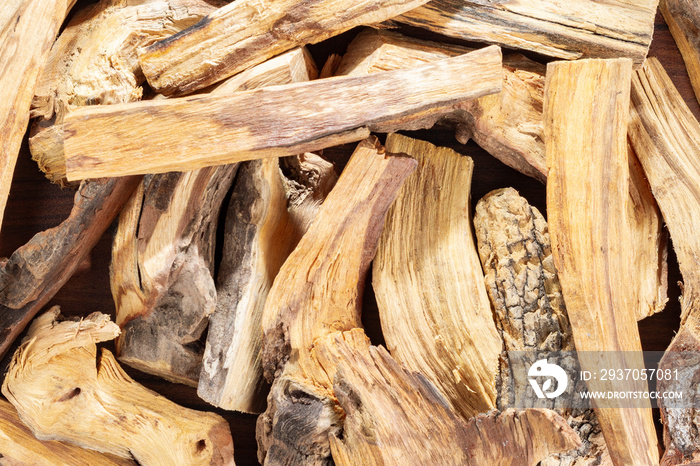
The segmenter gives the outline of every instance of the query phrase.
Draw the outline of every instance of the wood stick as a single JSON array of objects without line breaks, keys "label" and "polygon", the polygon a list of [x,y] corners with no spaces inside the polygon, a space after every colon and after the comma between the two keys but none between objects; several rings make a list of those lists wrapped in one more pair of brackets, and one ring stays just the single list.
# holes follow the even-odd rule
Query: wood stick
[{"label": "wood stick", "polygon": [[56,227],[37,234],[26,244],[14,252],[10,258],[0,264],[0,357],[4,356],[12,343],[34,317],[50,300],[72,275],[110,225],[140,182],[141,177],[124,177],[117,179],[106,179],[83,182],[75,196],[74,205],[68,218]]},{"label": "wood stick", "polygon": [[54,307],[34,321],[24,341],[13,357],[1,391],[18,410],[22,418],[38,439],[65,441],[125,458],[133,458],[141,464],[164,465],[169,464],[233,464],[233,446],[228,423],[218,415],[183,408],[133,381],[121,368],[108,350],[104,349],[98,354],[96,343],[110,340],[119,334],[119,328],[105,314],[93,313],[79,321],[58,321],[60,311]]},{"label": "wood stick", "polygon": [[331,455],[328,434],[339,429],[341,421],[332,393],[332,381],[311,354],[315,339],[331,333],[360,327],[360,308],[365,277],[376,249],[385,215],[401,184],[417,164],[409,157],[388,154],[374,137],[359,144],[335,186],[322,205],[316,219],[279,271],[268,296],[263,314],[263,370],[268,381],[274,380],[268,400],[268,409],[258,418],[257,435],[259,448],[258,457],[269,464],[291,464],[302,460],[307,464],[327,464]]},{"label": "wood stick", "polygon": [[700,101],[700,10],[696,2],[684,0],[660,0],[659,4],[659,8],[681,54],[683,59],[697,100]]},{"label": "wood stick", "polygon": [[249,68],[290,49],[301,45],[316,43],[363,24],[378,23],[426,3],[426,0],[384,0],[371,2],[367,0],[343,4],[330,0],[318,0],[311,5],[299,0],[272,0],[269,5],[261,4],[255,0],[232,2],[183,32],[153,45],[144,50],[139,57],[142,68],[152,88],[165,95],[182,95],[207,86]]},{"label": "wood stick", "polygon": [[150,2],[130,2],[126,0],[103,0],[98,3],[86,6],[76,13],[53,45],[47,59],[47,63],[39,77],[31,107],[31,117],[38,117],[31,126],[30,150],[33,158],[51,181],[65,186],[65,163],[63,149],[63,132],[62,123],[66,113],[76,107],[130,102],[141,100],[143,92],[141,85],[145,80],[139,65],[137,55],[138,50],[194,24],[207,14],[215,11],[215,1],[195,0],[173,0]]},{"label": "wood stick", "polygon": [[295,170],[290,179],[282,174],[278,160],[273,158],[247,162],[240,168],[226,216],[223,255],[217,278],[217,298],[216,309],[209,319],[209,327],[202,369],[198,386],[198,395],[213,405],[227,409],[260,414],[265,408],[268,386],[263,378],[261,321],[266,299],[276,274],[314,218],[323,200],[334,185],[337,177],[332,164],[312,153],[281,162]]},{"label": "wood stick", "polygon": [[496,3],[483,0],[464,1],[448,0],[433,0],[428,3],[396,18],[395,21],[428,29],[435,32],[460,39],[492,43],[533,51],[546,55],[570,60],[580,58],[607,58],[628,57],[633,59],[635,66],[640,66],[647,54],[652,37],[655,16],[658,0],[623,0],[579,2],[575,1],[537,0],[524,3],[512,0],[500,1]]},{"label": "wood stick", "polygon": [[0,228],[10,190],[13,175],[22,140],[26,131],[29,120],[29,110],[36,83],[49,51],[62,23],[76,0],[58,0],[47,5],[43,0],[7,0],[0,11],[0,41],[3,45],[0,55],[0,61],[3,65],[0,75],[0,132],[1,136],[0,151]]},{"label": "wood stick", "polygon": [[92,466],[97,464],[108,466],[120,466],[135,465],[133,461],[115,456],[81,448],[69,443],[53,441],[43,441],[36,439],[30,430],[23,424],[15,408],[8,402],[0,399],[0,448],[3,464],[15,465],[32,464],[67,466]]},{"label": "wood stick", "polygon": [[[466,419],[495,408],[496,404],[495,380],[502,343],[495,327],[470,223],[469,213],[472,160],[451,150],[396,134],[387,136],[386,149],[392,153],[405,153],[418,160],[418,169],[406,181],[389,212],[373,265],[373,285],[378,305],[383,334],[392,356],[413,371],[421,373],[437,387],[454,410]],[[426,225],[430,225],[430,233],[426,233]]]},{"label": "wood stick", "polygon": [[700,348],[700,316],[697,303],[700,286],[697,263],[700,258],[700,243],[696,228],[700,226],[700,204],[698,200],[698,185],[700,161],[700,126],[657,59],[652,58],[633,76],[631,98],[632,104],[629,136],[645,172],[671,234],[683,281],[681,305],[681,326],[668,348],[659,366],[663,369],[681,369],[681,376],[676,380],[658,382],[657,390],[670,391],[684,391],[683,406],[675,408],[664,400],[660,401],[666,451],[661,464],[690,464],[700,460],[700,443],[695,435],[698,423],[693,414],[696,401],[694,377],[700,369],[695,352]]},{"label": "wood stick", "polygon": [[[488,48],[420,67],[366,76],[314,81],[236,93],[228,97],[213,96],[195,97],[77,109],[67,116],[65,122],[65,150],[68,179],[135,173],[172,171],[274,156],[282,156],[316,150],[356,139],[382,122],[410,115],[437,106],[449,106],[462,100],[496,92],[501,88],[501,65],[499,48]],[[198,131],[191,131],[191,122],[196,120]]]},{"label": "wood stick", "polygon": [[[636,288],[638,281],[631,247],[635,238],[629,223],[629,172],[627,132],[632,61],[628,59],[551,62],[547,69],[544,116],[545,142],[549,172],[547,184],[547,206],[552,247],[582,370],[593,370],[600,367],[624,367],[644,369],[636,320],[641,305]],[[597,400],[596,411],[611,457],[615,464],[658,464],[657,441],[650,408],[608,409],[610,400]],[[610,382],[596,379],[587,383],[591,391],[611,391]],[[646,382],[630,380],[630,389],[646,390]],[[596,352],[606,351],[607,361],[600,361]]]}]

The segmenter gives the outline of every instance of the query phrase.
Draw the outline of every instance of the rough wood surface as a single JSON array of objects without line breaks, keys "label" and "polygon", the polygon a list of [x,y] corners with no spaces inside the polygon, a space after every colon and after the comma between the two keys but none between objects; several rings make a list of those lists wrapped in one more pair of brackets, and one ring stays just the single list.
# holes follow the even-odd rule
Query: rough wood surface
[{"label": "rough wood surface", "polygon": [[697,100],[700,102],[700,8],[697,3],[689,0],[660,0],[659,5],[659,9],[662,13],[665,20],[681,53]]},{"label": "rough wood surface", "polygon": [[495,327],[470,223],[470,191],[473,161],[447,148],[439,148],[429,143],[396,134],[387,136],[386,150],[392,153],[405,153],[417,160],[418,168],[405,182],[389,212],[373,265],[373,285],[378,305],[383,334],[392,356],[413,371],[421,373],[437,387],[454,410],[466,419],[496,407],[495,377],[502,343]]},{"label": "rough wood surface", "polygon": [[119,328],[104,314],[94,313],[78,321],[58,321],[60,311],[55,306],[33,322],[24,341],[13,357],[1,391],[17,409],[21,418],[39,439],[65,441],[125,458],[133,458],[141,464],[156,465],[190,464],[207,465],[233,465],[233,445],[228,425],[219,415],[183,408],[133,381],[121,368],[108,350],[102,349],[99,354],[95,343],[111,340],[119,334]]},{"label": "rough wood surface", "polygon": [[266,464],[295,464],[300,461],[310,464],[328,464],[331,455],[328,434],[339,429],[340,413],[332,394],[332,385],[327,368],[321,368],[311,354],[315,339],[334,332],[361,327],[360,313],[365,277],[377,246],[386,213],[404,179],[413,171],[417,162],[406,156],[388,154],[374,137],[359,144],[335,186],[323,203],[316,219],[280,270],[269,293],[263,314],[263,369],[267,380],[274,380],[268,400],[268,407],[258,420],[257,434],[260,460]]},{"label": "rough wood surface", "polygon": [[222,261],[217,276],[217,297],[216,310],[210,317],[202,369],[198,385],[198,395],[215,406],[244,412],[259,413],[265,409],[268,386],[263,378],[261,321],[267,295],[280,268],[314,218],[323,200],[334,185],[337,178],[333,165],[315,154],[306,154],[281,161],[289,178],[282,173],[278,159],[272,158],[244,163],[239,170],[226,216]]},{"label": "rough wood surface", "polygon": [[595,0],[589,1],[567,0],[537,0],[526,2],[515,0],[503,0],[495,2],[488,0],[461,1],[453,0],[434,0],[397,18],[399,22],[428,29],[435,32],[456,38],[500,44],[504,46],[531,50],[542,54],[565,59],[630,57],[636,65],[640,67],[646,56],[652,37],[655,16],[658,0]]},{"label": "rough wood surface", "polygon": [[37,234],[27,243],[18,249],[7,259],[0,261],[0,356],[4,356],[12,343],[35,316],[67,281],[86,257],[126,203],[140,181],[141,177],[124,177],[117,179],[90,180],[82,183],[74,198],[74,205],[68,218],[57,226]]},{"label": "rough wood surface", "polygon": [[[577,358],[571,352],[575,351],[573,336],[552,254],[547,223],[543,216],[511,187],[490,192],[478,202],[475,209],[474,222],[479,254],[484,271],[488,294],[493,307],[496,325],[503,341],[503,352],[499,360],[498,393],[497,406],[501,411],[513,405],[515,399],[522,400],[528,398],[522,393],[515,394],[516,389],[526,389],[525,385],[513,383],[511,352],[564,352],[554,361],[549,353],[547,361],[556,363],[570,374],[577,374],[580,369]],[[573,452],[557,454],[542,461],[547,466],[558,464],[595,465],[612,464],[596,417],[592,409],[573,413],[565,398],[552,398],[550,406],[566,417],[570,426],[578,433],[582,441],[581,448]],[[575,381],[565,394],[586,389],[584,381]],[[543,400],[533,400],[540,407]]]},{"label": "rough wood surface", "polygon": [[47,59],[47,63],[39,77],[31,107],[31,117],[37,117],[31,128],[30,148],[32,155],[49,179],[60,184],[65,184],[65,164],[63,150],[62,123],[66,113],[72,109],[79,106],[121,103],[140,100],[143,93],[142,84],[145,80],[140,68],[137,55],[138,50],[194,24],[207,14],[215,11],[216,0],[103,0],[98,3],[86,6],[74,15],[52,47]]},{"label": "rough wood surface", "polygon": [[115,466],[135,465],[134,461],[81,448],[69,443],[53,441],[43,441],[36,439],[30,430],[23,423],[13,405],[4,400],[0,400],[0,451],[2,455],[0,463],[6,466],[34,465],[39,466],[92,466],[96,465]]},{"label": "rough wood surface", "polygon": [[697,436],[698,422],[695,412],[697,375],[700,369],[697,353],[700,349],[700,313],[698,309],[698,294],[700,286],[697,264],[700,259],[700,238],[697,233],[700,226],[699,180],[700,154],[700,126],[657,59],[649,59],[643,67],[634,74],[632,82],[630,138],[650,183],[671,235],[683,280],[681,307],[681,327],[668,348],[660,367],[681,370],[680,380],[659,382],[659,390],[685,390],[691,399],[684,397],[682,406],[674,408],[672,402],[668,405],[664,400],[660,400],[666,450],[662,464],[689,464],[700,461],[700,441]]},{"label": "rough wood surface", "polygon": [[0,169],[0,228],[20,148],[29,120],[29,111],[36,83],[49,51],[62,23],[76,0],[58,0],[47,5],[44,0],[6,0],[0,7],[0,92]]},{"label": "rough wood surface", "polygon": [[[420,67],[365,76],[313,81],[235,93],[229,96],[197,96],[146,102],[80,108],[68,114],[65,121],[65,149],[68,179],[137,173],[195,169],[204,166],[274,156],[283,156],[317,150],[366,137],[367,131],[388,120],[403,118],[436,106],[449,106],[463,100],[499,91],[501,87],[501,56],[499,47],[488,48]],[[191,131],[195,121],[197,131]]]},{"label": "rough wood surface", "polygon": [[[628,59],[551,62],[547,68],[544,114],[545,142],[549,172],[547,183],[547,208],[553,253],[582,369],[594,371],[601,367],[644,368],[636,317],[645,303],[639,299],[637,271],[631,246],[635,238],[629,220],[629,171],[627,132],[632,61]],[[611,400],[598,400],[595,410],[614,464],[654,465],[659,463],[657,440],[650,408],[607,409]],[[590,391],[612,390],[609,382],[598,379],[588,382]],[[646,390],[646,382],[630,382],[630,390]],[[600,351],[606,351],[607,361],[597,358]]]},{"label": "rough wood surface", "polygon": [[165,95],[188,93],[245,70],[287,50],[301,45],[319,42],[360,25],[381,22],[423,4],[428,0],[389,0],[373,1],[365,0],[341,3],[336,0],[315,0],[311,2],[296,0],[272,0],[268,5],[257,0],[244,0],[230,3],[183,32],[146,48],[139,57],[142,68],[152,88]]}]

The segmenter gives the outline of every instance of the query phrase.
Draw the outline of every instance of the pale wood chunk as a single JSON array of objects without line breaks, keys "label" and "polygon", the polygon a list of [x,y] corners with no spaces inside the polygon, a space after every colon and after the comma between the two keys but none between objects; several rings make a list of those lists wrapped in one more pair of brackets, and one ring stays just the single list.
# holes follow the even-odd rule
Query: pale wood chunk
[{"label": "pale wood chunk", "polygon": [[[227,96],[196,96],[165,100],[80,108],[68,114],[65,121],[65,150],[68,179],[190,169],[265,157],[293,155],[360,139],[383,122],[400,118],[410,121],[411,115],[438,106],[450,106],[460,101],[499,91],[502,85],[500,48],[491,47],[415,68],[358,77],[350,77],[291,84],[237,93]],[[394,129],[402,128],[400,120]]]},{"label": "pale wood chunk", "polygon": [[696,2],[688,0],[660,0],[659,8],[681,54],[685,64],[696,98],[700,103],[700,7]]},{"label": "pale wood chunk", "polygon": [[394,19],[399,22],[428,29],[441,34],[462,39],[499,44],[505,46],[534,51],[542,54],[565,59],[630,57],[637,67],[641,65],[647,54],[652,37],[655,16],[658,0],[596,0],[588,1],[566,0],[533,0],[526,2],[511,0],[494,2],[487,0],[460,1],[456,0],[434,0]]},{"label": "pale wood chunk", "polygon": [[[644,368],[636,317],[644,304],[636,290],[639,280],[632,247],[635,236],[629,221],[629,171],[627,132],[632,61],[628,59],[612,59],[549,63],[547,70],[544,115],[545,143],[549,173],[547,184],[547,207],[552,248],[582,369],[593,371],[601,367]],[[599,399],[595,410],[614,464],[658,465],[658,446],[650,408],[606,409],[611,401]],[[588,382],[590,391],[612,391],[611,382],[598,379]],[[631,390],[646,390],[646,381],[629,381]],[[601,361],[596,352],[607,351],[607,360]]]},{"label": "pale wood chunk", "polygon": [[104,314],[94,313],[78,321],[58,321],[60,312],[56,306],[33,322],[24,341],[13,357],[1,391],[18,410],[21,417],[38,439],[64,441],[124,458],[133,458],[143,465],[202,464],[233,465],[233,447],[228,423],[218,415],[183,408],[133,381],[121,368],[108,350],[104,349],[98,354],[96,343],[111,340],[119,334],[119,328]]},{"label": "pale wood chunk", "polygon": [[373,265],[373,283],[384,337],[392,356],[413,371],[421,373],[437,387],[455,411],[466,419],[496,407],[495,377],[498,371],[498,359],[501,349],[501,340],[496,330],[470,223],[470,194],[473,160],[451,150],[396,134],[387,136],[386,149],[393,153],[405,153],[418,160],[418,168],[405,182],[389,212]]},{"label": "pale wood chunk", "polygon": [[681,326],[660,363],[662,369],[679,369],[679,380],[659,381],[657,389],[665,391],[684,391],[683,406],[673,408],[673,402],[660,401],[666,451],[661,464],[689,464],[700,461],[700,441],[697,437],[698,421],[694,408],[697,402],[696,379],[700,366],[696,355],[700,348],[700,315],[697,304],[700,281],[697,266],[700,256],[700,238],[697,233],[700,226],[700,184],[700,126],[657,59],[651,57],[643,67],[634,74],[632,81],[630,139],[642,165],[670,232],[683,280],[681,307]]},{"label": "pale wood chunk", "polygon": [[301,45],[316,43],[363,24],[378,23],[424,4],[428,0],[388,0],[374,1],[364,0],[341,3],[336,0],[318,0],[311,5],[299,0],[274,0],[269,6],[256,0],[244,0],[233,2],[210,15],[182,33],[148,47],[139,56],[140,63],[151,87],[160,93],[183,95],[245,70],[287,50]]}]

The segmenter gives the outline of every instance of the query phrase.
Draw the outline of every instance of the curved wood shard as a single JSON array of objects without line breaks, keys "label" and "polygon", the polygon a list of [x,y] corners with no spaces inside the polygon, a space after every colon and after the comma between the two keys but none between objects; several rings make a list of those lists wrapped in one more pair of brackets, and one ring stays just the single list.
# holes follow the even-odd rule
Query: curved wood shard
[{"label": "curved wood shard", "polygon": [[700,102],[700,9],[697,3],[689,0],[661,0],[659,3],[659,8],[681,54],[683,59],[697,100]]}]

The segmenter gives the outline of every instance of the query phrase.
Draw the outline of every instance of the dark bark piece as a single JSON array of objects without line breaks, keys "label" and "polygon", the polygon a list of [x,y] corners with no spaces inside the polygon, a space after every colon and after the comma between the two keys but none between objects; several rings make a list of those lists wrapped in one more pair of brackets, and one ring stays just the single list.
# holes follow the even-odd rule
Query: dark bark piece
[{"label": "dark bark piece", "polygon": [[4,356],[12,343],[36,314],[40,311],[71,276],[110,225],[140,182],[140,176],[95,180],[83,182],[75,196],[74,205],[68,218],[56,227],[37,234],[26,244],[18,249],[0,267],[0,357]]},{"label": "dark bark piece", "polygon": [[685,64],[696,98],[700,103],[700,6],[692,0],[660,0],[659,8],[681,54]]},{"label": "dark bark piece", "polygon": [[[448,107],[460,101],[499,91],[502,83],[500,48],[489,47],[465,55],[410,69],[364,76],[319,80],[236,93],[229,96],[202,96],[76,109],[65,118],[65,146],[68,180],[106,175],[183,170],[266,157],[291,155],[320,149],[366,137],[368,129],[374,129],[386,121],[399,119],[410,122],[413,114],[438,106]],[[196,121],[197,131],[192,131],[192,122]]]}]

